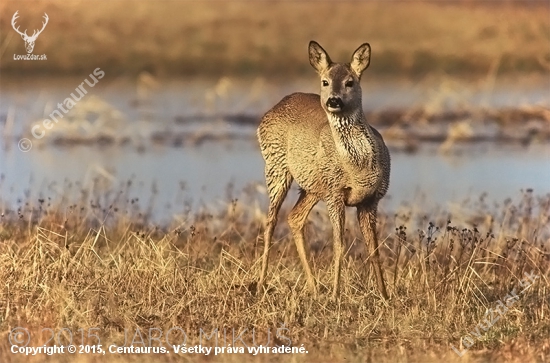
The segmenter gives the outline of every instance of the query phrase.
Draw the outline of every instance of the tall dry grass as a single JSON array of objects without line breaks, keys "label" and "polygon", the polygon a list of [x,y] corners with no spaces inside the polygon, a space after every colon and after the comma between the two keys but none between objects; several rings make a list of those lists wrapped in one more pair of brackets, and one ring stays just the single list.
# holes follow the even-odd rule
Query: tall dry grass
[{"label": "tall dry grass", "polygon": [[[13,327],[25,327],[32,333],[32,346],[43,344],[52,331],[66,344],[72,331],[75,343],[94,344],[93,339],[75,332],[95,327],[103,344],[129,345],[137,330],[145,333],[180,327],[187,333],[187,345],[199,343],[201,329],[208,334],[218,328],[219,345],[288,344],[307,347],[308,355],[219,356],[208,359],[195,356],[78,355],[52,356],[51,361],[137,361],[160,360],[239,361],[351,362],[378,361],[386,362],[447,361],[546,361],[550,355],[549,287],[550,195],[537,197],[527,190],[522,197],[489,206],[482,197],[463,203],[461,214],[438,209],[428,211],[404,207],[394,215],[380,215],[379,226],[385,275],[392,298],[388,302],[380,299],[354,218],[348,218],[345,238],[348,244],[343,271],[343,293],[339,303],[330,303],[331,228],[323,208],[313,210],[308,228],[314,272],[322,290],[317,300],[306,292],[302,270],[286,225],[280,224],[272,254],[267,291],[255,292],[255,282],[259,273],[260,238],[264,217],[254,200],[264,197],[251,192],[245,199],[229,201],[225,210],[187,211],[168,225],[156,225],[149,219],[147,206],[118,192],[102,200],[99,192],[87,194],[80,203],[24,200],[16,211],[5,208],[0,223],[0,298],[0,360],[5,361],[43,361],[44,356],[26,357],[10,353],[7,335]],[[485,313],[516,288],[519,297],[495,325],[488,328],[461,359],[452,351],[450,344],[461,350],[460,339],[476,329],[487,317]],[[539,278],[522,294],[521,280],[531,271]],[[170,341],[182,342],[183,335],[174,334]],[[242,341],[231,339],[244,331]],[[287,329],[276,338],[276,329]]]},{"label": "tall dry grass", "polygon": [[[74,2],[47,1],[24,3],[17,1],[4,1],[0,6],[0,69],[6,74],[88,74],[91,69],[100,67],[109,74],[134,75],[144,70],[167,76],[178,74],[196,75],[301,73],[310,70],[306,60],[308,42],[313,38],[328,48],[334,59],[348,59],[352,50],[365,41],[370,42],[373,49],[372,74],[401,75],[423,75],[427,73],[450,73],[464,76],[483,75],[496,66],[499,72],[509,73],[546,72],[550,71],[550,7],[545,2],[474,2],[470,1],[436,2],[384,2],[276,1],[262,2],[240,1],[158,1]],[[13,54],[25,54],[23,42],[10,26],[11,17],[17,9],[21,15],[17,22],[23,28],[33,29],[41,25],[43,12],[48,12],[50,22],[36,42],[35,54],[47,54],[48,61],[38,62],[13,61]]]}]

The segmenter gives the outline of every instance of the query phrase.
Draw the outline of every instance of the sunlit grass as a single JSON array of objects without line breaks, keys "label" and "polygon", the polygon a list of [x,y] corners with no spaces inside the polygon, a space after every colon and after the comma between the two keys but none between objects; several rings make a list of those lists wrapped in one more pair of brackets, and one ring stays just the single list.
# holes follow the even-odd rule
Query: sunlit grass
[{"label": "sunlit grass", "polygon": [[[174,327],[182,327],[188,335],[188,344],[199,344],[199,330],[210,333],[215,329],[240,332],[245,329],[244,342],[251,347],[253,329],[255,342],[268,343],[267,330],[274,332],[283,325],[294,346],[305,345],[311,353],[294,357],[299,361],[363,361],[368,355],[382,361],[450,360],[459,361],[450,344],[460,349],[460,339],[482,322],[486,312],[515,288],[519,291],[524,274],[532,272],[539,277],[500,320],[483,334],[460,361],[475,361],[519,359],[530,362],[550,355],[547,293],[549,288],[550,195],[536,197],[531,191],[499,205],[487,205],[483,196],[464,203],[455,214],[439,209],[423,211],[404,206],[394,215],[380,215],[379,224],[385,275],[392,298],[384,302],[378,293],[354,218],[348,218],[345,238],[348,245],[344,264],[342,298],[337,304],[329,301],[331,275],[331,228],[323,208],[313,209],[308,230],[314,271],[321,287],[321,295],[316,299],[307,293],[301,267],[285,223],[278,228],[272,254],[267,290],[254,295],[259,268],[263,212],[254,201],[265,197],[251,190],[245,199],[229,201],[226,208],[184,213],[170,223],[155,225],[147,214],[148,207],[120,193],[89,193],[77,204],[46,200],[22,202],[20,208],[12,210],[5,206],[0,226],[0,278],[4,283],[0,293],[1,329],[4,333],[0,349],[2,360],[29,359],[11,355],[6,337],[12,327],[27,327],[33,333],[33,342],[46,338],[39,334],[42,328],[77,330],[98,327],[103,344],[124,344],[125,335],[156,328],[165,332]],[[133,356],[121,355],[109,359],[130,360]],[[82,355],[84,361],[102,358]],[[220,356],[238,362],[244,358]],[[269,360],[277,357],[263,356],[255,360]],[[274,340],[269,344],[285,344],[283,340]]]},{"label": "sunlit grass", "polygon": [[[438,2],[345,2],[313,1],[303,2],[195,1],[138,1],[102,2],[100,7],[94,2],[75,2],[43,1],[24,8],[16,1],[6,1],[0,6],[1,70],[22,74],[41,72],[47,74],[81,74],[99,66],[109,74],[133,75],[145,70],[170,77],[176,74],[209,75],[232,74],[284,74],[311,71],[306,61],[308,42],[313,38],[327,47],[336,59],[349,59],[351,50],[364,42],[370,42],[373,50],[372,73],[380,75],[459,74],[463,76],[485,75],[491,69],[498,73],[550,72],[550,6],[541,2],[486,2],[474,3],[469,1],[444,3]],[[23,28],[32,29],[39,25],[44,12],[48,13],[50,22],[37,40],[35,54],[47,54],[48,62],[22,62],[13,60],[13,54],[25,54],[23,42],[11,27],[11,16],[20,9],[19,25]]]}]

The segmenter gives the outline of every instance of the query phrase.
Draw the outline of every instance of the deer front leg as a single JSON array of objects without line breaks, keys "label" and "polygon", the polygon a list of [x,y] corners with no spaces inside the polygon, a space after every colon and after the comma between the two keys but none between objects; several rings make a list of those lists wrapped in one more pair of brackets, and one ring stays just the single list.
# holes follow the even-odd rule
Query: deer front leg
[{"label": "deer front leg", "polygon": [[340,284],[341,268],[343,249],[343,231],[345,219],[345,206],[343,200],[336,200],[332,201],[327,201],[327,205],[329,216],[333,229],[333,249],[334,273],[332,300],[336,300],[339,296],[340,292]]},{"label": "deer front leg", "polygon": [[368,204],[366,205],[361,205],[357,207],[357,216],[360,227],[365,240],[366,245],[369,255],[373,257],[373,265],[378,287],[383,298],[387,300],[388,296],[386,289],[385,282],[382,270],[379,251],[378,239],[376,230],[377,210],[377,206],[368,205]]}]

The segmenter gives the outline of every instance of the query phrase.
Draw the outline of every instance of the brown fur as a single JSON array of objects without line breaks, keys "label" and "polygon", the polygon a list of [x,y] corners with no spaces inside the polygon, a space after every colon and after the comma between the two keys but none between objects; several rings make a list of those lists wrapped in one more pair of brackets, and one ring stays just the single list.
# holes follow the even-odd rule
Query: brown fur
[{"label": "brown fur", "polygon": [[374,269],[381,295],[387,299],[387,294],[379,258],[376,228],[377,203],[385,194],[389,185],[390,165],[389,153],[380,134],[366,122],[362,109],[361,74],[368,67],[370,59],[370,46],[364,43],[353,54],[351,63],[333,63],[322,47],[315,42],[309,42],[310,62],[321,76],[321,95],[294,93],[284,98],[264,115],[257,132],[262,154],[266,163],[265,170],[269,201],[266,229],[264,235],[264,251],[259,285],[264,286],[267,272],[269,250],[279,210],[293,180],[302,188],[299,199],[289,215],[288,220],[306,276],[308,285],[313,292],[317,293],[316,283],[307,259],[304,234],[304,227],[308,214],[316,203],[321,200],[326,202],[331,222],[333,226],[335,275],[333,285],[333,298],[338,298],[343,247],[342,236],[346,206],[356,206],[359,223],[366,242],[374,259]]}]

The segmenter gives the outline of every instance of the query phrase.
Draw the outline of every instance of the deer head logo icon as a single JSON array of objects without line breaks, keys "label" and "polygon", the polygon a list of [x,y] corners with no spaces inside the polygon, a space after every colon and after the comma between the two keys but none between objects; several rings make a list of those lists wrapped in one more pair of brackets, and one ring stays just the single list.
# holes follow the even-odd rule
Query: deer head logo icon
[{"label": "deer head logo icon", "polygon": [[26,49],[29,54],[33,51],[36,40],[39,34],[43,31],[47,24],[49,19],[47,14],[45,13],[44,17],[45,21],[43,23],[42,27],[39,31],[35,30],[34,31],[32,36],[28,36],[26,33],[27,29],[23,32],[19,31],[19,27],[16,27],[16,20],[19,16],[18,15],[18,10],[13,16],[11,23],[13,28],[17,33],[21,35],[22,39],[24,40]]}]

